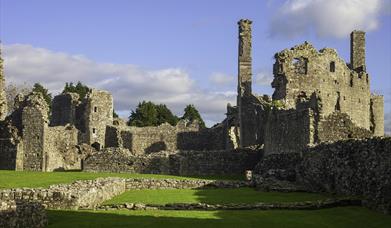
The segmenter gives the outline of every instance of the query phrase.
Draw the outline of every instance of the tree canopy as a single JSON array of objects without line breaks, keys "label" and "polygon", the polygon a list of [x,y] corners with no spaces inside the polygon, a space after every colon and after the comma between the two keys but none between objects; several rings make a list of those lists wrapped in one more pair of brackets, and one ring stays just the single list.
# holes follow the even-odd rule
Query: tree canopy
[{"label": "tree canopy", "polygon": [[76,93],[79,95],[79,100],[80,100],[84,99],[89,91],[89,87],[85,85],[79,81],[78,81],[75,86],[73,82],[66,83],[64,88],[62,92],[63,93],[69,92]]},{"label": "tree canopy", "polygon": [[164,104],[159,104],[157,105],[150,101],[144,101],[139,103],[135,111],[132,111],[128,121],[128,125],[133,126],[143,127],[148,126],[157,126],[162,124],[166,122],[173,126],[177,124],[179,118],[173,114],[169,108]]},{"label": "tree canopy", "polygon": [[159,125],[166,122],[173,126],[175,126],[177,123],[179,119],[176,115],[174,115],[168,107],[164,104],[158,104],[160,105],[156,105],[157,115],[157,125]]},{"label": "tree canopy", "polygon": [[184,111],[184,115],[180,118],[173,114],[171,110],[164,104],[159,104],[157,105],[150,101],[142,101],[137,106],[136,110],[132,111],[129,117],[128,121],[128,125],[133,126],[141,127],[152,126],[158,126],[166,122],[173,126],[177,124],[180,119],[185,119],[192,122],[192,121],[197,120],[202,128],[206,126],[198,111],[193,104],[187,105]]},{"label": "tree canopy", "polygon": [[132,110],[130,117],[129,115],[128,125],[133,126],[141,127],[150,126],[156,126],[157,124],[157,114],[156,105],[149,101],[148,102],[144,101],[140,103],[139,103],[135,111]]},{"label": "tree canopy", "polygon": [[195,107],[193,104],[190,104],[186,106],[184,110],[184,114],[181,119],[186,119],[190,121],[191,122],[195,120],[197,120],[199,123],[200,127],[205,128],[205,123],[202,118],[199,112]]}]

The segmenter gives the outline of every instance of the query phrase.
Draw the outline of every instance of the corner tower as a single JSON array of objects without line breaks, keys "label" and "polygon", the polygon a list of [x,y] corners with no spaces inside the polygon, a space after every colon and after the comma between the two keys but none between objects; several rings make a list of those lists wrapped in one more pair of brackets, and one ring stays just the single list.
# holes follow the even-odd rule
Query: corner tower
[{"label": "corner tower", "polygon": [[3,60],[1,57],[1,45],[0,47],[0,121],[5,119],[5,118],[7,115],[7,103],[5,91],[5,83],[3,67]]},{"label": "corner tower", "polygon": [[350,56],[350,62],[352,70],[354,70],[359,73],[360,72],[365,72],[366,70],[365,57],[365,32],[363,31],[355,30],[351,33],[350,38],[350,45],[351,49]]}]

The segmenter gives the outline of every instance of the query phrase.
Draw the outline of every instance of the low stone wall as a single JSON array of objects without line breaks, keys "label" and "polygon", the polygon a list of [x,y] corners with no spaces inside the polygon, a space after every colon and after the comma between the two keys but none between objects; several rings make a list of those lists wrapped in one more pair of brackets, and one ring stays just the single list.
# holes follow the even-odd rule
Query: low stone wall
[{"label": "low stone wall", "polygon": [[115,196],[125,192],[125,180],[120,178],[99,178],[95,180],[91,180],[77,181],[71,184],[67,184],[53,185],[48,188],[29,188],[7,189],[0,191],[0,200],[24,200],[38,202],[42,203],[44,207],[52,209],[76,209],[83,208],[90,209],[95,207],[106,200],[110,199]]},{"label": "low stone wall", "polygon": [[18,228],[22,227],[37,228],[42,228],[47,226],[48,222],[46,212],[43,206],[39,203],[19,201],[9,200],[11,201],[0,201],[0,227],[9,228]]},{"label": "low stone wall", "polygon": [[230,188],[251,187],[252,183],[249,181],[241,181],[219,180],[187,180],[165,179],[148,179],[136,178],[134,179],[126,179],[126,189],[185,189],[209,188]]},{"label": "low stone wall", "polygon": [[291,155],[286,154],[266,156],[257,166],[254,172],[254,182],[263,189],[266,186],[279,186],[283,189],[290,188],[306,189],[307,191],[318,192],[328,192],[343,195],[355,195],[364,197],[363,203],[370,208],[376,209],[385,213],[391,213],[391,137],[383,138],[378,137],[369,139],[340,141],[332,143],[326,143],[313,147],[309,148],[301,154]]},{"label": "low stone wall", "polygon": [[259,161],[262,155],[262,151],[254,149],[243,149],[228,151],[180,151],[171,152],[167,151],[145,155],[134,155],[126,149],[116,148],[107,148],[87,158],[84,162],[83,170],[90,172],[120,172],[143,173],[161,174],[182,175],[243,175],[246,170],[252,170]]},{"label": "low stone wall", "polygon": [[129,203],[110,205],[103,205],[96,208],[99,210],[119,210],[123,209],[134,210],[209,210],[207,211],[214,210],[271,210],[275,209],[280,210],[313,210],[336,207],[347,206],[361,206],[361,200],[353,199],[345,198],[347,199],[331,199],[315,201],[296,202],[282,203],[269,203],[255,202],[251,204],[242,203],[234,204],[217,204],[195,203],[176,203],[160,205],[152,204],[133,203]]}]

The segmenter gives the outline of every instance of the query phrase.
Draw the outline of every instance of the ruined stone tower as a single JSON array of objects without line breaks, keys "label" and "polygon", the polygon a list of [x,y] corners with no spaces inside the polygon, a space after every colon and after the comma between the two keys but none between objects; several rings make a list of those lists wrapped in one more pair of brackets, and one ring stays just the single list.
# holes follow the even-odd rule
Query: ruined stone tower
[{"label": "ruined stone tower", "polygon": [[113,121],[113,97],[109,92],[101,90],[92,89],[88,94],[84,102],[84,128],[86,135],[85,141],[90,145],[93,145],[96,149],[100,149],[106,146],[105,145],[106,125],[112,125]]},{"label": "ruined stone tower", "polygon": [[0,48],[0,121],[5,119],[5,118],[7,114],[7,103],[5,91],[5,82],[3,68],[3,60],[1,57],[1,46]]}]

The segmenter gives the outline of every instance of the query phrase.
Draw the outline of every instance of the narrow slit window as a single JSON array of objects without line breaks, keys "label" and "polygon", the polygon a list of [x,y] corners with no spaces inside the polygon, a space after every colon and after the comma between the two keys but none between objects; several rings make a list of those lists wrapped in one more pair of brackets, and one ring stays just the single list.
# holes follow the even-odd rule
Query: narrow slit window
[{"label": "narrow slit window", "polygon": [[335,72],[335,62],[333,61],[331,62],[330,63],[330,72]]},{"label": "narrow slit window", "polygon": [[95,105],[94,110],[94,112],[97,112],[97,107]]},{"label": "narrow slit window", "polygon": [[93,129],[93,134],[97,133],[96,132],[96,129],[94,127]]}]

